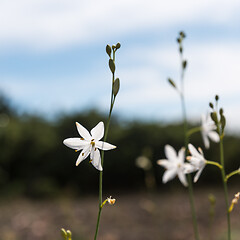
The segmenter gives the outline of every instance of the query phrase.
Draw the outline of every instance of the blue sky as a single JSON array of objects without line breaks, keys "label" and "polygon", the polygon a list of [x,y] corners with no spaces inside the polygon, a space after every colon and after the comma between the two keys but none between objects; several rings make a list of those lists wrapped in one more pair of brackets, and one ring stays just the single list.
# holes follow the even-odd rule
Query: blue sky
[{"label": "blue sky", "polygon": [[208,1],[174,0],[167,1],[151,0],[147,1],[139,0],[126,1],[94,0],[14,0],[10,1],[2,0],[0,6],[0,89],[8,95],[14,104],[22,112],[28,112],[41,114],[49,118],[60,112],[68,113],[96,107],[101,111],[108,112],[111,82],[111,74],[108,68],[108,57],[105,51],[106,44],[113,44],[120,42],[122,46],[117,55],[117,74],[121,82],[121,87],[114,112],[123,118],[164,121],[175,121],[181,119],[181,112],[178,94],[166,82],[167,77],[172,77],[178,84],[179,78],[179,59],[176,40],[179,31],[184,30],[187,36],[184,44],[185,50],[184,54],[189,63],[185,80],[188,117],[199,122],[201,113],[207,113],[209,101],[218,93],[221,99],[220,103],[224,108],[230,129],[240,128],[240,69],[239,65],[240,55],[240,2],[236,0],[221,1],[213,0]]}]

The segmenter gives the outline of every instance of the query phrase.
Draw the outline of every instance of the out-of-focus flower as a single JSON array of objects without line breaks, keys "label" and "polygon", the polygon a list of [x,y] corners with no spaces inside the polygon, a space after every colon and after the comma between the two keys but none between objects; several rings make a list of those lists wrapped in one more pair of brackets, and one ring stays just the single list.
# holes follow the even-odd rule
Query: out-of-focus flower
[{"label": "out-of-focus flower", "polygon": [[139,156],[136,160],[136,166],[143,169],[143,170],[147,170],[146,171],[151,169],[152,168],[152,164],[149,158],[148,158],[144,156]]},{"label": "out-of-focus flower", "polygon": [[202,116],[202,120],[201,131],[204,144],[206,148],[209,148],[210,144],[209,138],[210,139],[215,142],[219,142],[220,139],[218,133],[215,131],[216,127],[209,114],[205,115],[207,116],[203,115]]},{"label": "out-of-focus flower", "polygon": [[232,200],[231,204],[229,208],[229,212],[233,212],[232,211],[234,207],[234,204],[235,206],[238,202],[240,197],[240,193],[239,191],[236,195],[235,193],[235,196]]},{"label": "out-of-focus flower", "polygon": [[92,129],[90,133],[89,133],[87,129],[77,122],[76,123],[77,129],[81,137],[82,138],[68,138],[63,141],[64,144],[69,147],[73,149],[77,152],[77,151],[82,150],[76,162],[76,166],[90,155],[90,161],[94,167],[100,171],[102,171],[101,158],[99,149],[104,150],[110,150],[115,148],[117,147],[113,145],[102,141],[98,141],[104,136],[104,123],[100,122]]},{"label": "out-of-focus flower", "polygon": [[166,169],[166,170],[163,176],[163,183],[165,183],[173,179],[177,174],[179,179],[184,186],[188,186],[188,185],[185,174],[185,170],[191,166],[187,166],[191,164],[187,163],[184,163],[185,157],[185,149],[183,148],[181,148],[177,154],[174,148],[169,145],[166,145],[165,148],[165,154],[167,158],[168,159],[161,159],[157,161],[158,164]]},{"label": "out-of-focus flower", "polygon": [[190,173],[196,171],[198,171],[195,176],[194,178],[194,182],[197,182],[206,164],[206,160],[205,160],[203,152],[201,148],[198,148],[198,152],[197,150],[192,144],[188,144],[188,148],[191,155],[192,156],[187,156],[186,159],[190,162],[190,166],[188,165],[186,169],[186,173]]},{"label": "out-of-focus flower", "polygon": [[111,195],[108,199],[107,197],[107,200],[110,205],[114,205],[116,200],[117,199],[112,198],[112,197]]}]

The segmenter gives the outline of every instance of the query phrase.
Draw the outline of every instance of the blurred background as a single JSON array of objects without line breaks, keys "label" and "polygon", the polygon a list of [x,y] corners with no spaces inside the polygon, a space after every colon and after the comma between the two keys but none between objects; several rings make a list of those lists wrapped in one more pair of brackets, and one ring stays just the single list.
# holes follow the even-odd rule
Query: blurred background
[{"label": "blurred background", "polygon": [[[92,239],[95,228],[98,204],[98,173],[87,160],[75,167],[78,154],[61,144],[65,138],[78,136],[75,124],[76,120],[90,130],[101,120],[106,121],[110,101],[111,79],[105,45],[120,42],[122,46],[117,52],[116,63],[117,67],[116,74],[121,83],[120,91],[117,97],[110,128],[108,142],[117,145],[117,150],[106,152],[104,167],[104,197],[112,196],[117,199],[115,206],[107,206],[103,213],[98,239],[108,240],[133,239],[158,239],[169,240],[193,239],[187,192],[177,180],[162,185],[163,169],[156,165],[156,161],[164,157],[164,145],[169,144],[178,150],[183,146],[183,136],[182,119],[179,96],[167,82],[169,76],[179,85],[180,62],[176,40],[179,31],[183,30],[187,36],[184,42],[184,56],[188,62],[185,80],[186,90],[187,111],[190,127],[199,126],[201,115],[209,112],[208,103],[218,94],[227,119],[227,131],[224,143],[227,173],[239,168],[240,120],[240,85],[239,76],[240,44],[239,15],[240,3],[236,1],[159,1],[112,1],[20,0],[0,2],[0,173],[0,239],[9,240],[41,240],[60,239],[60,227],[72,229],[75,240],[83,240]],[[224,202],[219,171],[214,167],[208,166],[195,186],[196,192],[196,205],[199,216],[200,232],[204,239],[218,240],[225,239],[226,227],[224,212]],[[239,239],[239,205],[232,214],[233,240]],[[219,146],[211,142],[211,149],[204,152],[207,159],[219,161]],[[239,177],[235,176],[229,181],[230,189],[230,200],[239,190]],[[204,147],[200,134],[194,134],[190,140],[194,145]],[[209,202],[209,192],[215,195],[216,203]]]}]

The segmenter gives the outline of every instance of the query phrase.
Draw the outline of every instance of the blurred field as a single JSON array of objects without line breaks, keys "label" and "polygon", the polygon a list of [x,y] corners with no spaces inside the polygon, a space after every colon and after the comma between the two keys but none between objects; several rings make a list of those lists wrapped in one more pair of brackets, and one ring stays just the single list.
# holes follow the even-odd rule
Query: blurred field
[{"label": "blurred field", "polygon": [[[120,240],[124,239],[131,240],[157,240],[179,240],[194,239],[192,230],[191,221],[187,191],[180,187],[181,191],[149,193],[144,192],[140,193],[119,193],[115,192],[113,196],[117,199],[116,204],[112,206],[107,205],[104,207],[100,226],[99,240]],[[80,198],[69,198],[66,196],[61,198],[38,201],[21,198],[1,200],[0,207],[0,239],[5,240],[44,240],[61,239],[59,230],[63,227],[72,231],[73,235],[73,240],[88,240],[93,239],[96,221],[98,206],[97,193],[96,196],[87,196]],[[226,230],[225,207],[222,193],[218,190],[214,189],[201,190],[197,189],[195,196],[196,204],[199,220],[201,239],[208,240],[222,240],[226,239]],[[232,214],[232,222],[233,236],[232,240],[240,240],[240,207],[238,204],[235,208]],[[216,207],[216,213],[212,230],[210,229],[209,218],[209,206],[208,195],[210,192],[215,194],[217,200]],[[240,189],[231,189],[230,196],[232,196]]]}]

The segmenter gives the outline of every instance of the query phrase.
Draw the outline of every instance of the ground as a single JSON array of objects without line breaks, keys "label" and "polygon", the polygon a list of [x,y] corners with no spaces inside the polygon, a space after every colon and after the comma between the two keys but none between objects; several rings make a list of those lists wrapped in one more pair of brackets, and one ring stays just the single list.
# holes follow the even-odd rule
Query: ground
[{"label": "ground", "polygon": [[[160,190],[154,193],[145,192],[131,193],[119,193],[115,192],[113,197],[117,199],[114,206],[105,205],[102,214],[99,233],[99,240],[184,240],[194,240],[187,190],[181,189],[161,192]],[[94,235],[98,208],[97,193],[96,196],[87,196],[74,198],[66,196],[61,198],[44,200],[39,201],[22,198],[8,199],[1,199],[0,204],[0,240],[61,240],[60,229],[63,227],[72,231],[73,235],[73,240],[92,240]],[[201,239],[208,240],[227,240],[227,225],[225,215],[225,205],[223,193],[219,190],[213,188],[206,190],[199,190],[195,191],[196,210],[198,214],[199,230]],[[240,203],[234,209],[231,215],[232,225],[232,240],[240,240]],[[209,212],[210,206],[208,198],[208,193],[213,193],[216,198],[216,211],[213,224],[210,223]],[[231,189],[229,193],[230,200],[240,189]]]}]

